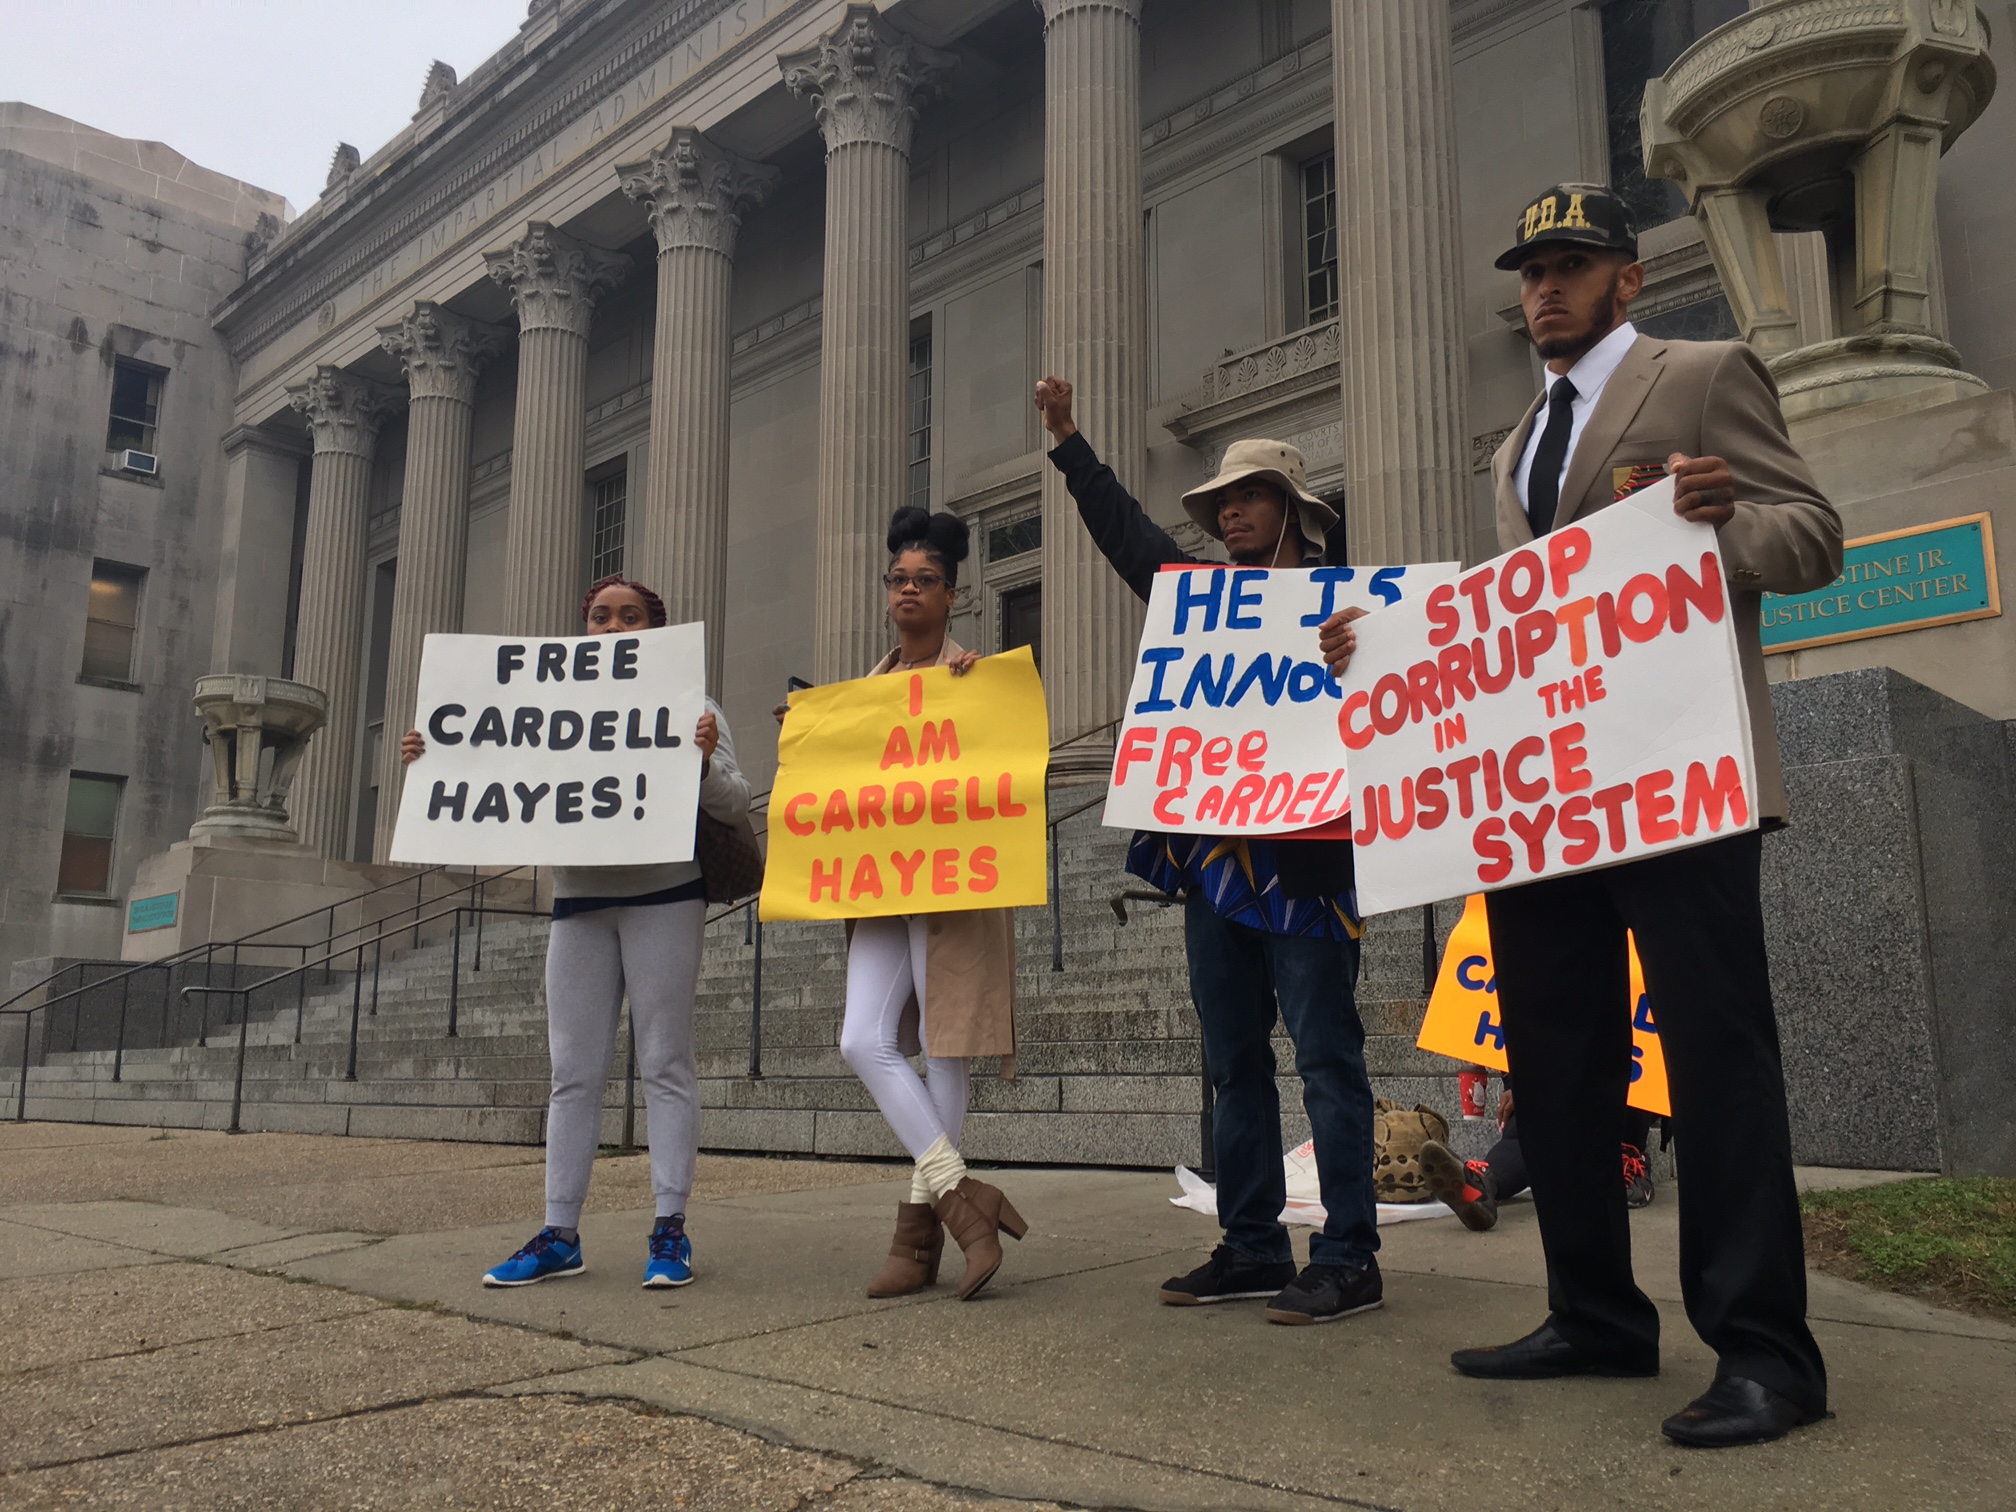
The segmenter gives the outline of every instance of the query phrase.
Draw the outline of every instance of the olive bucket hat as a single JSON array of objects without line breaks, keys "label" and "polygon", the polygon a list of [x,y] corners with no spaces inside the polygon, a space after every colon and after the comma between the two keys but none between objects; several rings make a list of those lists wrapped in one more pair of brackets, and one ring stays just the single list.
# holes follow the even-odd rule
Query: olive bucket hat
[{"label": "olive bucket hat", "polygon": [[1294,502],[1302,536],[1320,553],[1324,547],[1328,530],[1338,522],[1337,511],[1307,489],[1305,460],[1298,449],[1285,443],[1263,439],[1237,440],[1227,449],[1217,476],[1183,496],[1182,503],[1187,513],[1211,538],[1223,540],[1218,521],[1218,497],[1224,489],[1256,477],[1279,487]]}]

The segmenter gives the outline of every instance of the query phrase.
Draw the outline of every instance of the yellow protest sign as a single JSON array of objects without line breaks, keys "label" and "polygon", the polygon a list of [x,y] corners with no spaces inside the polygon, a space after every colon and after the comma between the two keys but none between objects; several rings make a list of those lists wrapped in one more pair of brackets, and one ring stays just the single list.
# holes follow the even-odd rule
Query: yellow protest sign
[{"label": "yellow protest sign", "polygon": [[[1509,1069],[1496,991],[1492,946],[1483,895],[1470,895],[1462,918],[1450,935],[1417,1046],[1432,1053],[1501,1071]],[[1671,1114],[1666,1068],[1634,941],[1630,946],[1630,999],[1633,1033],[1633,1060],[1627,1101],[1632,1106],[1661,1116]]]},{"label": "yellow protest sign", "polygon": [[769,810],[767,863],[759,910],[764,921],[851,918],[1039,905],[1047,903],[1045,796],[1049,735],[1045,693],[1027,647],[981,660],[961,678],[940,667],[865,678],[795,693],[779,739],[779,763]]}]

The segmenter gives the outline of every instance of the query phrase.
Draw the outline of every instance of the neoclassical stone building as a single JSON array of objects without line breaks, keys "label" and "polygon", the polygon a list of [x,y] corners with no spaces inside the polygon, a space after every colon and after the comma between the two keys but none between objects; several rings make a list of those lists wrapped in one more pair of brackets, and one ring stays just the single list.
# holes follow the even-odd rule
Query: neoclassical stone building
[{"label": "neoclassical stone building", "polygon": [[[1779,253],[1771,305],[1699,185],[1647,177],[1641,109],[1647,85],[1713,29],[1745,16],[1741,0],[809,0],[534,0],[518,37],[465,79],[435,64],[410,127],[372,152],[339,146],[322,198],[282,227],[266,223],[211,321],[230,358],[228,416],[188,415],[216,469],[214,591],[198,613],[209,671],[290,676],[328,692],[331,711],[294,788],[301,835],[328,856],[367,861],[386,853],[422,638],[431,631],[567,633],[586,582],[620,568],[708,627],[710,671],[759,788],[775,763],[769,710],[790,678],[858,675],[886,648],[878,578],[887,514],[906,499],[966,515],[976,542],[955,635],[982,650],[1037,645],[1060,739],[1113,716],[1135,643],[1135,605],[1086,539],[1044,456],[1029,390],[1046,371],[1077,382],[1084,431],[1158,516],[1183,531],[1177,501],[1238,435],[1278,435],[1303,447],[1317,488],[1342,503],[1353,559],[1383,562],[1492,555],[1485,459],[1534,394],[1539,367],[1517,326],[1514,280],[1491,269],[1517,208],[1545,183],[1609,179],[1640,206],[1649,279],[1640,324],[1662,335],[1767,335],[1779,352],[1856,333],[1852,244],[1752,227]],[[2016,117],[1977,88],[1979,125],[1916,160],[1927,254],[1910,311],[1929,343],[1957,343],[1947,400],[1980,393],[1995,446],[2016,374]],[[1828,21],[1942,40],[1988,88],[2016,30],[2006,3],[1777,1],[1733,54],[1771,58]],[[1998,719],[2016,715],[2016,672],[1986,686],[1895,636],[1811,656],[1810,671],[1887,660]],[[7,886],[48,894],[55,856],[10,846]],[[1957,660],[2016,669],[2010,636],[1991,620]],[[142,848],[118,841],[106,888],[117,897]],[[1909,492],[1890,479],[1869,521]],[[117,916],[96,952],[117,954]]]}]

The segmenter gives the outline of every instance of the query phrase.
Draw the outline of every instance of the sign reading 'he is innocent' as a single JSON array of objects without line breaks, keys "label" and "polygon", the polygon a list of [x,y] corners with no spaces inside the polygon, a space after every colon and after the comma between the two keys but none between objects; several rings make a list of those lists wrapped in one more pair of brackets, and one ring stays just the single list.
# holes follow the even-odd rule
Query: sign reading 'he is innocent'
[{"label": "sign reading 'he is innocent'", "polygon": [[456,865],[613,865],[692,860],[702,760],[693,736],[704,705],[704,626],[692,624],[619,635],[545,639],[433,634],[425,638],[416,709],[427,752],[408,768],[391,854],[395,862]]}]

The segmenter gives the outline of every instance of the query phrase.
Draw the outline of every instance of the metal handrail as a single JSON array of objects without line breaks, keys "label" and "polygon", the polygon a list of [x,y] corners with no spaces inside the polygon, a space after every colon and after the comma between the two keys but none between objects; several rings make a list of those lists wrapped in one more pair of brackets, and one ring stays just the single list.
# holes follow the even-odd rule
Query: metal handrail
[{"label": "metal handrail", "polygon": [[[424,878],[449,869],[438,865],[335,904],[311,910],[229,942],[212,942],[160,960],[138,964],[124,972],[25,1007],[15,1006],[22,998],[55,980],[59,972],[1,1004],[0,1012],[23,1018],[23,1041],[16,1118],[24,1121],[33,1016],[94,989],[118,983],[122,986],[119,1028],[115,1043],[114,1081],[121,1079],[130,979],[144,970],[170,970],[202,956],[209,965],[218,949],[233,948],[233,985],[221,988],[209,983],[182,987],[180,998],[221,996],[242,999],[231,1133],[239,1131],[244,1060],[249,1034],[249,1005],[252,994],[293,977],[297,984],[295,1043],[302,1039],[307,975],[320,966],[330,978],[329,967],[344,957],[352,958],[353,998],[347,1079],[355,1081],[362,1000],[362,956],[367,947],[374,952],[372,1014],[376,1016],[383,941],[410,930],[416,947],[423,926],[452,916],[453,935],[448,1037],[458,1037],[462,921],[466,915],[478,921],[477,955],[473,970],[481,971],[481,921],[488,916],[547,917],[539,910],[464,903],[427,915]],[[297,964],[247,985],[237,985],[238,949],[262,937],[320,914],[331,915],[321,958],[307,960],[308,945],[266,945],[255,948],[299,950],[304,958]],[[742,912],[745,917],[745,943],[753,946],[750,1079],[761,1079],[762,922],[757,912],[758,894],[731,903],[706,919],[708,925]],[[333,928],[334,910],[410,883],[417,885],[410,921],[404,908],[390,920],[367,921],[337,933]],[[1057,826],[1103,802],[1103,794],[1060,815],[1047,815],[1046,830],[1050,845],[1053,971],[1063,971]],[[516,867],[498,873],[479,876],[433,903],[475,892],[527,869]],[[1118,726],[1122,715],[1050,744],[1050,755]],[[748,812],[765,814],[775,786],[750,797]],[[207,1005],[199,1025],[198,1045],[207,1045]],[[376,925],[377,933],[337,948],[335,942],[364,934]],[[1046,796],[1053,783],[1052,774],[1045,774]],[[81,961],[63,971],[83,968]],[[767,835],[767,822],[757,833]]]},{"label": "metal handrail", "polygon": [[[373,1015],[377,1000],[377,964],[382,961],[383,941],[411,930],[416,944],[422,927],[449,915],[444,911],[421,917],[427,903],[421,900],[412,907],[414,917],[408,922],[405,908],[388,920],[374,921],[382,927],[373,938],[332,950],[324,941],[325,954],[317,960],[306,960],[305,953],[311,946],[265,946],[261,949],[300,949],[305,957],[299,964],[243,986],[218,987],[208,983],[184,986],[178,993],[185,1005],[192,994],[202,996],[206,1002],[199,1023],[197,1045],[206,1047],[208,1026],[207,999],[211,996],[235,996],[248,1000],[241,1014],[240,1078],[245,1035],[243,1020],[249,1016],[249,995],[292,976],[298,983],[295,1043],[300,1043],[305,1005],[305,988],[308,973],[346,956],[354,956],[353,1009],[350,1079],[355,1080],[356,1012],[361,1003],[361,961],[364,948],[374,947]],[[81,987],[59,997],[23,1007],[5,1007],[4,1012],[22,1018],[22,1058],[19,1070],[16,1121],[25,1121],[25,1106],[31,1059],[33,1016],[89,989]],[[142,963],[131,970],[90,985],[94,987],[122,983],[121,1009],[114,1061],[114,1081],[121,1079],[130,979],[141,970],[171,968],[169,961]],[[435,904],[471,892],[479,893],[493,882],[510,877],[527,868],[515,867],[498,873],[475,876],[468,884],[434,900]],[[520,913],[527,911],[487,907],[479,903],[476,908],[483,912]],[[371,926],[362,925],[342,932],[344,938]],[[423,877],[447,868],[438,867],[415,875]],[[470,906],[458,905],[454,911],[458,916]],[[234,953],[233,979],[239,966]],[[167,1015],[164,1001],[164,1044]],[[323,910],[311,910],[303,919]],[[408,878],[395,885],[404,886]]]},{"label": "metal handrail", "polygon": [[[198,955],[224,948],[253,945],[260,937],[364,900],[446,870],[446,865],[433,865],[409,877],[402,877],[336,903],[323,905],[261,928],[231,941],[220,941],[191,946],[180,952],[138,965],[122,976],[144,969],[164,968],[192,962]],[[51,984],[59,977],[73,970],[80,973],[93,962],[80,961],[59,969],[0,1003],[0,1012],[21,1011],[13,1006],[23,998]],[[88,986],[108,986],[121,977],[108,977]],[[306,948],[286,945],[265,945],[256,948],[273,949]],[[59,999],[35,1006],[49,1006]]]}]

